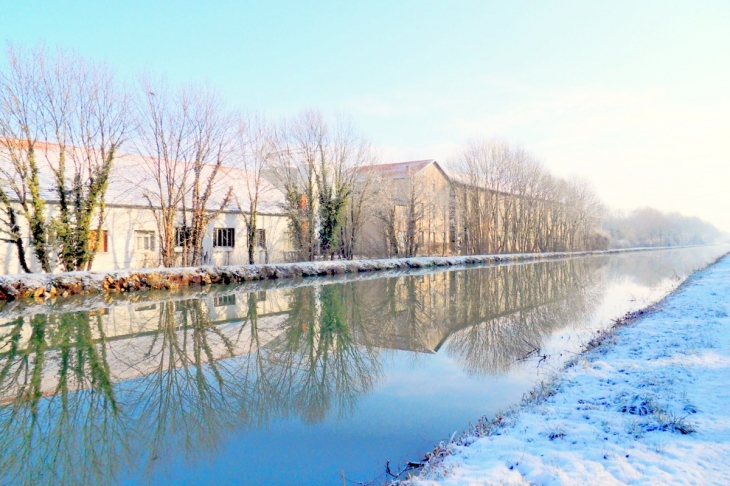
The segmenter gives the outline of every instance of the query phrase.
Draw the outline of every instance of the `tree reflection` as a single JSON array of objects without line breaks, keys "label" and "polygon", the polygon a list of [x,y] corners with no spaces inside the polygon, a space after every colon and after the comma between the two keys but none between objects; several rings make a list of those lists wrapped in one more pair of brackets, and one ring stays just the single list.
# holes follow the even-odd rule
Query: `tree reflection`
[{"label": "tree reflection", "polygon": [[[0,466],[4,483],[35,484],[93,484],[118,471],[117,457],[123,452],[123,443],[116,439],[125,435],[126,427],[120,415],[104,350],[104,332],[101,319],[86,312],[76,312],[57,316],[35,315],[29,319],[15,318],[0,347],[3,351],[0,379],[0,392],[5,404],[0,410],[0,446],[3,450]],[[54,400],[43,399],[47,395],[54,395]],[[94,461],[87,461],[86,456],[92,457]]]},{"label": "tree reflection", "polygon": [[472,305],[454,309],[457,325],[462,328],[451,335],[446,345],[448,353],[456,359],[465,370],[473,374],[493,374],[507,371],[520,359],[544,346],[546,338],[572,324],[588,321],[603,289],[600,274],[594,270],[602,264],[596,260],[578,259],[530,265],[496,267],[492,274],[475,279],[467,275],[460,284],[460,291],[471,295],[467,300]]},{"label": "tree reflection", "polygon": [[140,452],[140,456],[147,456],[150,465],[161,459],[181,452],[187,455],[211,454],[217,449],[217,440],[225,431],[237,426],[241,416],[245,416],[240,388],[236,380],[231,378],[225,359],[234,356],[234,342],[209,319],[207,304],[199,299],[180,302],[164,302],[159,306],[159,327],[143,344],[143,360],[135,359],[127,363],[131,368],[147,362],[144,372],[146,376],[125,387],[124,404],[137,424],[141,443],[145,444],[145,450]]},{"label": "tree reflection", "polygon": [[280,393],[285,414],[294,413],[308,422],[321,421],[334,404],[341,414],[353,408],[359,396],[370,391],[381,374],[381,367],[376,349],[369,344],[368,330],[362,316],[360,301],[351,284],[306,287],[297,289],[291,293],[291,307],[282,334],[266,351],[268,376],[277,377],[276,386]]},{"label": "tree reflection", "polygon": [[213,321],[211,299],[160,302],[131,310],[138,333],[109,340],[105,334],[104,319],[118,321],[126,309],[111,313],[79,312],[18,318],[5,325],[8,330],[2,338],[0,377],[0,412],[2,459],[3,483],[101,484],[111,482],[124,470],[146,464],[147,471],[180,452],[198,461],[201,454],[213,454],[225,432],[258,427],[277,417],[296,415],[309,422],[321,421],[334,405],[341,414],[353,408],[358,396],[371,390],[381,371],[374,349],[354,340],[355,332],[363,336],[358,300],[350,290],[327,286],[298,288],[288,293],[286,315],[276,316],[260,316],[257,292],[238,296],[244,304],[232,319]]},{"label": "tree reflection", "polygon": [[421,353],[437,353],[445,344],[445,351],[460,363],[461,368],[472,374],[490,374],[504,372],[532,350],[542,346],[546,337],[573,323],[587,320],[598,301],[602,286],[599,269],[605,264],[597,259],[575,259],[519,265],[511,265],[428,273],[386,279],[374,285],[370,282],[355,283],[353,291],[364,303],[367,332],[377,347],[395,350],[406,350]]}]

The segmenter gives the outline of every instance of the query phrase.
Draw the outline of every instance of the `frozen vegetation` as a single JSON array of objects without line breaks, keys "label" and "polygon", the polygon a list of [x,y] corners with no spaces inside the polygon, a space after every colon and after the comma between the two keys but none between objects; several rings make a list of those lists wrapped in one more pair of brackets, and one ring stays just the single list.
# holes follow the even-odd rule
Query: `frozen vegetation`
[{"label": "frozen vegetation", "polygon": [[515,408],[481,421],[462,437],[437,447],[420,476],[406,483],[420,485],[565,484],[726,484],[730,473],[730,392],[728,388],[730,357],[730,257],[726,257],[690,278],[673,294],[642,315],[629,316],[617,325],[613,331],[593,341],[589,350],[575,359],[554,379],[537,387]]}]

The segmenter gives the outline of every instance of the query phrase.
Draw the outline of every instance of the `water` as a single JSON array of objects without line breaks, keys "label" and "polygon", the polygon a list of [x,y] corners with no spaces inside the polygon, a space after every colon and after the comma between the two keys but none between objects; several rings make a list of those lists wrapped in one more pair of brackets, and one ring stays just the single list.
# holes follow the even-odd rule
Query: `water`
[{"label": "water", "polygon": [[345,481],[385,481],[385,463],[390,460],[391,469],[412,461],[480,417],[518,402],[536,381],[550,376],[600,329],[609,327],[613,319],[659,300],[695,270],[715,260],[727,246],[656,251],[520,264],[277,281],[169,293],[157,292],[64,299],[45,305],[7,306],[0,314],[0,483],[25,484],[341,484]]}]

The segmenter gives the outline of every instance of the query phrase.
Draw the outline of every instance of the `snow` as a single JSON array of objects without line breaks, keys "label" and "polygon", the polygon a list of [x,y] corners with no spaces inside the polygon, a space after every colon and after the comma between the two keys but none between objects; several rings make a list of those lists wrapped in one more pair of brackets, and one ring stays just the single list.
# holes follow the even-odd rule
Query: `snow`
[{"label": "snow", "polygon": [[730,363],[730,257],[726,256],[716,264],[696,274],[652,310],[627,326],[618,327],[595,348],[582,354],[549,382],[540,385],[516,407],[486,422],[461,438],[440,447],[443,460],[435,460],[417,477],[407,482],[420,485],[480,485],[503,484],[558,485],[583,484],[727,484],[730,471]]}]

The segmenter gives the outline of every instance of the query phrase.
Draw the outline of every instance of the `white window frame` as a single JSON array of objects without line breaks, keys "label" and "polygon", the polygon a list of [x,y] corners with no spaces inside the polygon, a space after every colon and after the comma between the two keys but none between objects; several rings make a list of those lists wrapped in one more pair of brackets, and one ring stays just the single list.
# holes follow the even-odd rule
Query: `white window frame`
[{"label": "white window frame", "polygon": [[135,235],[135,249],[140,252],[152,252],[156,251],[156,236],[154,231],[142,230],[135,230],[134,237]]}]

